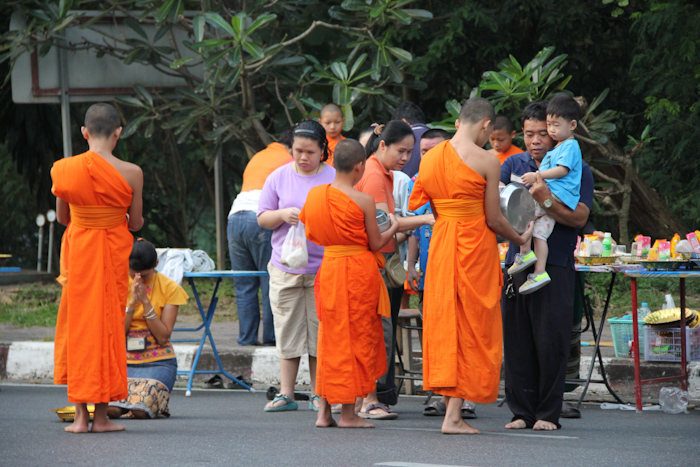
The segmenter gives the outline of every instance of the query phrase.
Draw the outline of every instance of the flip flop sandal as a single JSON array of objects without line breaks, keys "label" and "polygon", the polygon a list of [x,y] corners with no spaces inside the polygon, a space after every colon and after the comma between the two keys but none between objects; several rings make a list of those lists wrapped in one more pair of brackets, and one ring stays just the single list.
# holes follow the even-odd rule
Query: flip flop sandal
[{"label": "flip flop sandal", "polygon": [[319,406],[315,406],[314,401],[318,401],[320,405],[320,396],[318,395],[314,395],[310,398],[309,403],[309,409],[314,411],[317,412],[319,411]]},{"label": "flip flop sandal", "polygon": [[464,402],[462,407],[461,410],[461,415],[462,419],[475,419],[478,417],[477,416],[475,412],[475,406],[466,402]]},{"label": "flip flop sandal", "polygon": [[224,383],[222,377],[217,374],[205,382],[202,387],[204,389],[223,389],[225,388]]},{"label": "flip flop sandal", "polygon": [[294,411],[298,409],[298,403],[294,402],[287,396],[283,394],[277,394],[273,400],[273,403],[284,400],[285,404],[277,407],[273,406],[274,407],[264,407],[264,411],[269,412]]},{"label": "flip flop sandal", "polygon": [[438,400],[432,403],[424,409],[423,416],[444,416],[446,412],[446,405],[442,402]]},{"label": "flip flop sandal", "polygon": [[335,404],[331,406],[331,413],[334,414],[341,414],[342,404]]},{"label": "flip flop sandal", "polygon": [[[389,406],[385,404],[380,403],[378,404],[373,404],[368,406],[365,410],[358,413],[359,416],[364,419],[379,420],[392,420],[397,419],[399,415],[391,410]],[[386,413],[376,414],[371,414],[370,411],[379,409]]]}]

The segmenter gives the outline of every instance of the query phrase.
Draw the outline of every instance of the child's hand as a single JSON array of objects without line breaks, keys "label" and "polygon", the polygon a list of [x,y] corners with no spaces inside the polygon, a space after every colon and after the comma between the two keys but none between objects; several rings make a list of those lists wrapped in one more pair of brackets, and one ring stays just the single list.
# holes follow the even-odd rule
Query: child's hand
[{"label": "child's hand", "polygon": [[521,178],[523,182],[526,186],[531,186],[535,183],[536,179],[536,172],[529,172],[522,175]]},{"label": "child's hand", "polygon": [[299,216],[300,211],[297,207],[287,208],[282,210],[281,216],[283,220],[291,225],[296,225],[299,221]]}]

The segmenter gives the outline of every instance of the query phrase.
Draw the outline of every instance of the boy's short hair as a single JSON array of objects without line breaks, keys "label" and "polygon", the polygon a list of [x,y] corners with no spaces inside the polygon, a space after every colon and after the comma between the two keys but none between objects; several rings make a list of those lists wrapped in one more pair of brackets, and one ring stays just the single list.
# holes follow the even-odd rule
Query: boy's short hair
[{"label": "boy's short hair", "polygon": [[484,119],[487,119],[493,122],[495,117],[495,112],[492,104],[486,98],[470,98],[462,105],[459,116],[459,121],[463,123],[474,124],[478,123]]},{"label": "boy's short hair", "polygon": [[444,140],[448,140],[452,138],[452,135],[448,132],[444,130],[440,129],[430,129],[423,133],[420,139],[430,139],[441,138]]},{"label": "boy's short hair", "polygon": [[357,164],[366,161],[365,150],[361,144],[356,140],[349,138],[339,141],[334,151],[334,165],[337,172],[344,173],[349,173]]},{"label": "boy's short hair", "polygon": [[495,118],[494,123],[494,130],[505,130],[509,134],[515,131],[515,127],[512,121],[506,115],[502,114],[498,114]]},{"label": "boy's short hair", "polygon": [[548,104],[547,101],[537,101],[539,102],[534,102],[528,105],[523,111],[521,119],[521,124],[524,128],[524,122],[531,119],[533,120],[542,122],[546,122],[547,112],[547,108]]},{"label": "boy's short hair", "polygon": [[329,113],[339,113],[343,118],[344,116],[341,107],[337,105],[334,103],[328,103],[321,108],[320,114],[321,118],[324,114]]},{"label": "boy's short hair", "polygon": [[391,116],[391,120],[400,120],[404,119],[412,125],[415,124],[426,124],[426,118],[424,113],[418,105],[412,102],[404,101],[399,105]]},{"label": "boy's short hair", "polygon": [[85,115],[84,125],[92,136],[100,138],[106,138],[112,135],[118,128],[122,126],[121,122],[121,118],[116,108],[109,104],[105,103],[97,103],[89,107]]},{"label": "boy's short hair", "polygon": [[551,115],[557,117],[561,117],[569,121],[573,121],[574,120],[578,122],[581,118],[582,111],[580,106],[573,97],[565,94],[558,94],[550,100],[547,106],[547,115]]}]

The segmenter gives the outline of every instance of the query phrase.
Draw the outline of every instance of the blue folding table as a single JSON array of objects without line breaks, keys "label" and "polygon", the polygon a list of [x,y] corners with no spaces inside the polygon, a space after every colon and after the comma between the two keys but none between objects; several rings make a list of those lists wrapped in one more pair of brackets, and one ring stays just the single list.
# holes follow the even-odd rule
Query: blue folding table
[{"label": "blue folding table", "polygon": [[[188,375],[189,379],[186,394],[186,396],[190,396],[192,387],[193,377],[196,374],[215,374],[222,373],[229,378],[242,387],[254,392],[252,387],[226,372],[223,368],[210,328],[215,312],[218,301],[217,292],[222,279],[227,278],[259,276],[267,276],[267,271],[244,271],[222,270],[215,270],[206,272],[185,272],[184,276],[188,281],[191,287],[203,322],[201,325],[195,328],[177,328],[173,331],[182,331],[191,332],[202,331],[202,335],[201,339],[172,339],[171,342],[199,342],[199,346],[193,360],[191,369],[187,371],[178,370],[177,375]],[[216,284],[209,303],[207,310],[205,311],[195,284],[196,278],[211,278],[216,279]],[[207,370],[196,370],[206,340],[208,338],[215,358],[218,365],[219,371]]]}]

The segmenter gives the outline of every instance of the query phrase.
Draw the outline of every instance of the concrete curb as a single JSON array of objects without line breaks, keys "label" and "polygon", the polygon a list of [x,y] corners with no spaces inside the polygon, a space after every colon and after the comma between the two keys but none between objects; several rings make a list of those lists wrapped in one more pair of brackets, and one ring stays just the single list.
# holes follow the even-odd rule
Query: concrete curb
[{"label": "concrete curb", "polygon": [[[27,341],[0,345],[0,379],[13,380],[32,380],[42,383],[51,383],[53,378],[53,357],[54,343]],[[263,347],[239,347],[235,348],[220,349],[220,358],[226,371],[234,376],[241,376],[261,386],[279,385],[279,361],[275,348]],[[604,358],[605,366],[611,386],[624,401],[634,401],[634,369],[632,360],[625,358]],[[660,363],[642,361],[642,379],[674,375],[678,373],[679,365],[675,363]],[[191,369],[197,345],[173,344],[178,360],[178,370],[187,371]],[[688,367],[689,371],[689,399],[700,400],[700,362],[690,362]],[[675,382],[643,386],[643,399],[645,403],[657,403],[660,387],[677,385]],[[203,370],[218,370],[211,348],[205,348],[201,356],[198,369]],[[302,358],[298,379],[298,385],[310,385],[310,379],[307,358]],[[601,395],[606,395],[607,391],[602,384],[591,384],[587,399],[599,400]],[[581,375],[585,376],[590,368],[591,358],[583,356],[581,360]],[[201,382],[211,377],[211,375],[195,375],[195,383]],[[592,379],[600,379],[599,369],[596,365]],[[187,380],[187,376],[181,376],[177,379],[183,382]],[[422,382],[418,381],[417,386],[422,386]]]}]

